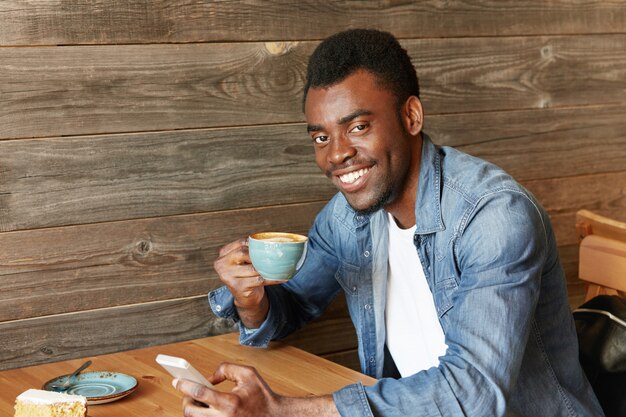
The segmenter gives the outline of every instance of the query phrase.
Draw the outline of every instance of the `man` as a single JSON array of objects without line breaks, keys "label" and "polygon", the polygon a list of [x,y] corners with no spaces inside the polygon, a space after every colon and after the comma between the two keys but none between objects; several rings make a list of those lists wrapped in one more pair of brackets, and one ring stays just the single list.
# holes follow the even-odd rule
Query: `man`
[{"label": "man", "polygon": [[359,354],[362,371],[381,380],[369,388],[355,383],[325,397],[287,398],[275,394],[252,368],[223,364],[209,380],[215,384],[227,379],[237,382],[232,393],[220,393],[183,380],[174,383],[185,394],[184,405],[186,416],[529,416],[599,416],[603,414],[579,365],[575,331],[567,300],[565,282],[548,216],[531,195],[498,167],[450,148],[435,146],[422,131],[423,115],[416,73],[406,53],[391,34],[367,30],[351,30],[334,35],[322,43],[310,57],[304,100],[304,110],[318,165],[340,191],[320,213],[310,231],[306,261],[293,279],[281,285],[267,285],[250,264],[245,238],[223,247],[214,266],[226,286],[209,294],[210,305],[217,316],[233,318],[240,323],[242,344],[264,347],[270,339],[280,339],[321,314],[338,292],[344,292],[359,340]]}]

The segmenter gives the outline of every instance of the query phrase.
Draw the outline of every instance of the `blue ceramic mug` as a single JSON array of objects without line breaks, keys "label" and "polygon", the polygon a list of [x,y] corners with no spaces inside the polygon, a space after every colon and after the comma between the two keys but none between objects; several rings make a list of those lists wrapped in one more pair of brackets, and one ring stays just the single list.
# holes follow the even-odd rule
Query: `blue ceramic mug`
[{"label": "blue ceramic mug", "polygon": [[280,232],[264,232],[252,234],[248,239],[249,254],[254,267],[265,280],[288,280],[294,275],[305,255],[305,251],[308,238],[307,236],[297,234]]}]

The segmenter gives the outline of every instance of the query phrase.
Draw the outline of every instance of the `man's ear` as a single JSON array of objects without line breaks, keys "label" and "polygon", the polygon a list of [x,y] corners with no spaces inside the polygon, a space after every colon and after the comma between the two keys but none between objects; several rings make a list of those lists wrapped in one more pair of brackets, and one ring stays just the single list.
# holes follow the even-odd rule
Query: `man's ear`
[{"label": "man's ear", "polygon": [[402,109],[402,118],[405,124],[405,127],[408,133],[414,136],[418,135],[421,131],[423,126],[423,111],[421,101],[415,96],[410,96],[405,102]]}]

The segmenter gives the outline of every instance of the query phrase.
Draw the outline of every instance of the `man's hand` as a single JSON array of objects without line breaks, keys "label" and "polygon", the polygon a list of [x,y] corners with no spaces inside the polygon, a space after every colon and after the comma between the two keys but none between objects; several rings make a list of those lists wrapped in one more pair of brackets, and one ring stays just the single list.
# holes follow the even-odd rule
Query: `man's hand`
[{"label": "man's hand", "polygon": [[214,263],[214,267],[220,279],[229,289],[235,299],[235,306],[244,325],[249,328],[258,328],[265,319],[269,308],[269,304],[265,292],[264,285],[278,284],[285,281],[265,281],[252,265],[249,254],[247,238],[243,238],[228,244],[221,248],[218,257]]},{"label": "man's hand", "polygon": [[235,364],[223,363],[208,380],[214,385],[227,380],[235,382],[235,386],[231,392],[222,392],[185,380],[174,379],[173,386],[184,394],[183,403],[183,416],[188,417],[268,417],[311,416],[320,417],[331,416],[335,417],[339,416],[331,396],[300,398],[294,398],[284,397],[274,393],[254,368]]}]

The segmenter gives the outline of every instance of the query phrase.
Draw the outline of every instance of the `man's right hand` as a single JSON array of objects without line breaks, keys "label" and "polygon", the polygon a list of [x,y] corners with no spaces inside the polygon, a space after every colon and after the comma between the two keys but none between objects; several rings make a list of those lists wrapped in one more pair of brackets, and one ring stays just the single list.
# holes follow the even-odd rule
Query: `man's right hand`
[{"label": "man's right hand", "polygon": [[278,284],[285,281],[266,281],[253,267],[249,255],[247,238],[242,238],[228,244],[220,249],[218,258],[214,261],[214,267],[221,281],[229,288],[235,299],[235,306],[244,325],[249,328],[258,328],[266,318],[269,307],[264,285]]}]

